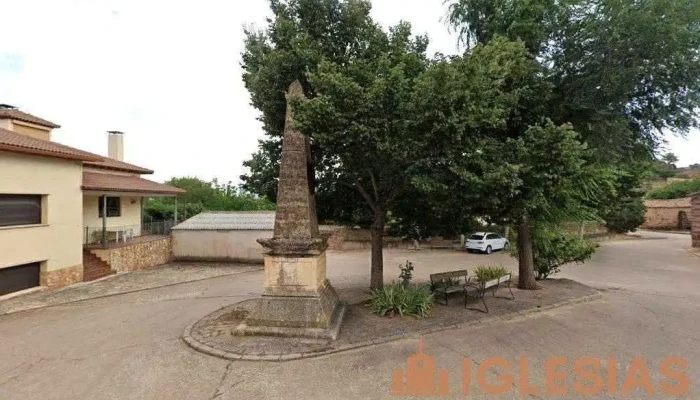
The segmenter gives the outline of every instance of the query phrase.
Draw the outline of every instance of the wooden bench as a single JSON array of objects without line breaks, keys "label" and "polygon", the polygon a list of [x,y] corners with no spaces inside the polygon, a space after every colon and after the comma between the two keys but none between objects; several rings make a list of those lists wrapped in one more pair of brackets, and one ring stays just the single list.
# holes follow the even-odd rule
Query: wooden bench
[{"label": "wooden bench", "polygon": [[484,298],[486,291],[492,289],[492,294],[494,298],[496,292],[502,284],[506,286],[510,292],[511,300],[515,299],[514,295],[511,289],[512,274],[510,273],[499,278],[484,282],[471,282],[467,281],[464,292],[465,296],[465,309],[467,306],[467,301],[470,296],[468,292],[473,292],[477,293],[473,297],[476,299],[481,299],[487,314],[489,311]]},{"label": "wooden bench", "polygon": [[[448,299],[450,294],[455,293],[465,293],[466,285],[469,281],[468,272],[467,270],[458,270],[454,271],[432,274],[430,275],[431,287],[433,293],[442,295],[445,299],[445,305],[448,305]],[[456,283],[449,285],[445,283],[452,279],[457,279]],[[463,277],[465,283],[460,283]]]}]

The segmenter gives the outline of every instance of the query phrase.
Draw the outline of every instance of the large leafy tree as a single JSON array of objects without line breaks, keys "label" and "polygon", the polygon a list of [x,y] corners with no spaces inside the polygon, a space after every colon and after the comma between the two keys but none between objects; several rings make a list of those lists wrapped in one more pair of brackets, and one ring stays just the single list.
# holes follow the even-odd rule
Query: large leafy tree
[{"label": "large leafy tree", "polygon": [[410,25],[403,23],[390,29],[388,33],[378,28],[368,38],[368,51],[364,56],[343,64],[323,60],[316,72],[309,74],[309,81],[317,96],[295,106],[295,118],[301,131],[311,137],[325,155],[317,169],[332,176],[335,183],[355,190],[372,214],[371,288],[375,289],[383,286],[383,238],[389,212],[399,197],[412,189],[412,178],[420,160],[424,158],[425,143],[420,134],[410,123],[416,78],[424,71],[428,64],[425,56],[427,37],[412,37]]},{"label": "large leafy tree", "polygon": [[[267,26],[263,29],[245,29],[245,48],[242,55],[243,81],[251,97],[251,103],[260,113],[259,119],[262,123],[265,136],[259,143],[259,150],[243,165],[249,169],[249,173],[241,176],[242,185],[247,190],[276,202],[277,182],[281,152],[281,141],[284,125],[286,105],[285,92],[292,81],[298,80],[302,83],[307,97],[315,97],[315,90],[308,81],[307,74],[316,71],[322,60],[343,65],[354,59],[363,58],[368,50],[368,39],[377,28],[369,16],[370,6],[369,1],[359,0],[344,1],[334,0],[270,0],[270,7],[275,17],[267,19]],[[339,196],[332,182],[332,176],[326,176],[320,170],[317,175],[319,214],[329,211],[322,205],[330,203]],[[350,197],[351,209],[345,208],[340,215],[345,216],[358,215],[354,207],[360,199]],[[314,146],[312,155],[319,164],[324,155]]]},{"label": "large leafy tree", "polygon": [[376,288],[383,284],[382,240],[389,213],[395,201],[410,188],[411,164],[419,150],[412,131],[406,129],[407,105],[413,95],[413,81],[427,66],[425,54],[427,39],[423,37],[412,37],[409,24],[401,24],[386,32],[369,17],[370,2],[362,0],[271,0],[271,6],[274,16],[263,31],[248,30],[243,57],[244,81],[251,95],[253,106],[260,110],[266,136],[260,143],[260,150],[245,164],[251,172],[241,177],[244,188],[275,201],[281,141],[286,106],[284,92],[291,81],[299,79],[309,100],[295,105],[295,119],[300,129],[311,137],[316,176],[316,190],[319,219],[372,228],[371,287]]},{"label": "large leafy tree", "polygon": [[[432,196],[449,193],[445,201],[453,207],[466,208],[495,222],[518,225],[520,258],[520,287],[535,288],[531,233],[531,223],[590,214],[591,193],[596,190],[592,172],[585,162],[586,147],[569,124],[557,126],[545,117],[547,100],[552,96],[552,86],[544,79],[543,69],[529,52],[525,43],[498,37],[484,45],[478,45],[466,56],[443,61],[422,76],[419,86],[420,97],[415,100],[417,129],[422,132],[430,145],[429,165],[417,179],[419,186]],[[592,192],[582,191],[587,185]]]},{"label": "large leafy tree", "polygon": [[[539,207],[544,213],[525,212],[518,222],[522,237],[529,230],[534,218],[564,216],[574,210],[580,215],[594,210],[599,215],[627,221],[611,221],[630,227],[636,216],[620,216],[630,210],[636,215],[641,193],[638,189],[639,179],[630,179],[630,175],[639,173],[636,166],[649,160],[661,141],[665,130],[683,134],[698,124],[698,101],[700,81],[700,38],[699,9],[694,0],[575,0],[567,1],[545,0],[458,0],[449,5],[449,20],[460,33],[468,53],[504,40],[521,43],[541,70],[533,76],[541,77],[550,89],[539,98],[538,108],[530,111],[530,118],[520,118],[515,113],[508,117],[508,140],[518,140],[534,127],[535,113],[554,122],[549,128],[571,124],[589,148],[580,155],[585,163],[581,169],[589,184],[568,187],[576,190],[557,192],[571,194],[564,207]],[[520,273],[531,275],[532,252],[522,250],[532,247],[520,242]],[[549,175],[543,172],[544,183],[530,182],[534,192],[561,178],[554,169]],[[522,81],[506,91],[514,95],[532,86]],[[627,202],[628,208],[621,210],[603,206],[606,202]],[[540,196],[539,200],[529,205],[557,205]],[[521,287],[534,287],[534,281],[524,282],[521,275]],[[546,163],[552,160],[530,158],[528,162]],[[535,199],[518,190],[521,199]],[[513,180],[521,179],[522,175],[515,173]],[[497,58],[491,65],[501,66]]]}]

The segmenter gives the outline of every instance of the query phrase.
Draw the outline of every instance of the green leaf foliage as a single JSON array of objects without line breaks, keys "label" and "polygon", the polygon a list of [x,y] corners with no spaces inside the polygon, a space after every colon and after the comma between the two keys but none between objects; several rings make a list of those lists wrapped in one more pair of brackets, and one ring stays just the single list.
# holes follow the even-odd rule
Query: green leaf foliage
[{"label": "green leaf foliage", "polygon": [[446,278],[433,282],[431,282],[430,289],[431,293],[438,289],[447,288],[454,286],[460,285],[461,280],[459,279],[461,278]]},{"label": "green leaf foliage", "polygon": [[[410,25],[402,23],[386,31],[370,18],[370,2],[358,0],[270,0],[273,16],[263,30],[248,30],[243,58],[244,80],[266,133],[258,152],[246,164],[251,173],[242,177],[245,189],[274,201],[285,107],[284,92],[293,80],[300,79],[308,100],[292,103],[298,128],[310,137],[316,173],[319,219],[371,227],[377,237],[383,234],[386,223],[402,235],[417,237],[430,234],[458,234],[477,218],[490,222],[518,226],[526,243],[530,227],[570,220],[603,220],[612,231],[634,230],[640,221],[641,186],[666,130],[681,135],[700,126],[700,24],[700,8],[695,0],[525,0],[453,0],[448,7],[448,20],[467,46],[464,55],[426,58],[427,38],[412,35]],[[373,288],[382,275],[376,251],[373,259]],[[521,277],[532,277],[532,260],[521,261]],[[520,286],[534,286],[532,279]]]},{"label": "green leaf foliage", "polygon": [[382,316],[411,315],[421,317],[427,317],[434,303],[434,299],[429,287],[422,285],[406,285],[393,283],[384,286],[383,288],[373,290],[368,305],[372,313]]},{"label": "green leaf foliage", "polygon": [[410,284],[413,277],[414,264],[408,260],[407,260],[405,264],[400,264],[399,267],[400,271],[399,278],[402,285],[406,286]]},{"label": "green leaf foliage", "polygon": [[700,192],[700,179],[695,179],[691,180],[681,181],[674,182],[666,186],[651,190],[647,195],[647,199],[673,199],[687,197],[693,194]]},{"label": "green leaf foliage", "polygon": [[[221,184],[215,179],[209,182],[193,177],[171,178],[166,184],[186,190],[186,194],[178,196],[178,216],[180,220],[186,219],[203,211],[244,211],[275,210],[275,204],[265,199],[257,198],[237,188],[229,183]],[[147,220],[157,221],[174,219],[175,205],[175,199],[167,197],[148,198],[144,206],[144,214]]]},{"label": "green leaf foliage", "polygon": [[643,199],[636,197],[621,201],[616,202],[608,211],[604,216],[606,227],[610,233],[622,233],[633,232],[645,222],[645,208]]},{"label": "green leaf foliage", "polygon": [[[598,188],[595,201],[585,200],[586,205],[609,223],[610,228],[615,231],[634,228],[639,218],[639,205],[643,195],[641,178],[645,173],[638,166],[652,161],[652,155],[662,141],[664,130],[682,135],[699,126],[700,84],[700,8],[695,0],[580,0],[564,1],[542,0],[456,0],[449,3],[448,19],[470,50],[502,40],[520,41],[542,68],[539,74],[552,89],[548,96],[541,96],[541,117],[550,119],[556,125],[571,124],[588,148],[584,155],[586,162],[599,168],[609,179],[606,183],[599,179],[597,184],[586,184]],[[671,155],[665,158],[667,165],[672,165],[676,158]],[[521,125],[520,133],[532,121]]]},{"label": "green leaf foliage", "polygon": [[[571,263],[583,263],[590,259],[598,245],[575,234],[563,233],[554,227],[547,225],[540,225],[533,229],[533,254],[536,277],[538,279],[545,279],[554,274],[558,273],[563,265]],[[510,248],[513,254],[517,254],[518,250],[517,245]]]},{"label": "green leaf foliage", "polygon": [[503,267],[497,266],[478,266],[474,272],[478,282],[482,283],[487,282],[507,275],[511,272]]}]

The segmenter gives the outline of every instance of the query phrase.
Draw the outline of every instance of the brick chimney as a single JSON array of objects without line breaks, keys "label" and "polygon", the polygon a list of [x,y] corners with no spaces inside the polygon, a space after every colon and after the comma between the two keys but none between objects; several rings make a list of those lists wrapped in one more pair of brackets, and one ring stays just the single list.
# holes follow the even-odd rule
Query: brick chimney
[{"label": "brick chimney", "polygon": [[123,132],[117,131],[108,131],[108,157],[116,160],[123,161]]}]

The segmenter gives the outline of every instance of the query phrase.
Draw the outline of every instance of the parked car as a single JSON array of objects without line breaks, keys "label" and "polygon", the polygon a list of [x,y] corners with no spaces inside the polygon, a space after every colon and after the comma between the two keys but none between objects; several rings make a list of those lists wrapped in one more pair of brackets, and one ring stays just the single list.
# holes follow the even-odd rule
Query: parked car
[{"label": "parked car", "polygon": [[509,241],[498,234],[490,232],[476,232],[469,237],[466,242],[465,248],[467,252],[480,251],[489,254],[496,250],[507,250],[509,247]]}]

